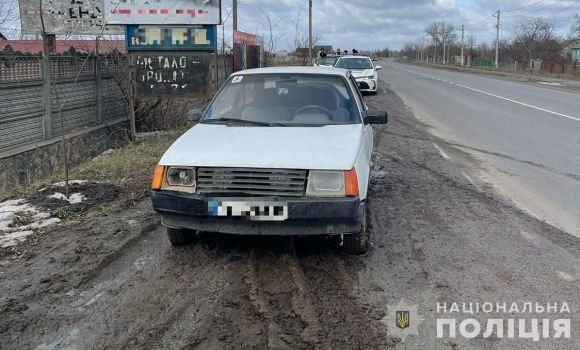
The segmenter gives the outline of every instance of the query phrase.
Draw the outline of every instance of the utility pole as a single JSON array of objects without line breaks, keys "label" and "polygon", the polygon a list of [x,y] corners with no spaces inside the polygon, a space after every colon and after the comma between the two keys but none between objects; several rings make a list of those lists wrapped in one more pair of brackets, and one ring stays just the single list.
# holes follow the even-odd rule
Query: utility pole
[{"label": "utility pole", "polygon": [[232,12],[233,18],[233,30],[236,31],[237,31],[237,18],[238,20],[237,12],[238,0],[233,0],[233,8]]},{"label": "utility pole", "polygon": [[309,0],[309,66],[312,66],[312,0]]},{"label": "utility pole", "polygon": [[461,28],[462,33],[461,40],[461,66],[464,66],[464,25],[462,25],[462,30]]},{"label": "utility pole", "polygon": [[443,39],[443,64],[446,64],[445,45],[446,34],[445,27],[445,23],[443,23],[443,29],[442,33]]},{"label": "utility pole", "polygon": [[495,65],[496,71],[498,68],[498,61],[499,45],[499,41],[500,23],[500,10],[498,10],[497,12],[497,16],[496,35],[496,44],[495,61]]}]

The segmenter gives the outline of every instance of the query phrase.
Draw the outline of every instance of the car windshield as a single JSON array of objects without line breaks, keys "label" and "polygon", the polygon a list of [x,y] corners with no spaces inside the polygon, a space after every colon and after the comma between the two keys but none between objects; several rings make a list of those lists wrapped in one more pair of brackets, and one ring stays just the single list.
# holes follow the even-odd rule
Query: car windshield
[{"label": "car windshield", "polygon": [[373,67],[371,60],[367,58],[341,58],[337,63],[335,67],[337,68],[350,69],[372,69]]},{"label": "car windshield", "polygon": [[336,63],[337,57],[325,57],[317,60],[317,64],[320,65],[325,65],[332,66]]},{"label": "car windshield", "polygon": [[351,89],[343,76],[315,74],[249,74],[232,76],[226,82],[223,87],[214,98],[200,122],[229,124],[235,123],[241,126],[289,126],[345,124],[360,124],[362,119]]}]

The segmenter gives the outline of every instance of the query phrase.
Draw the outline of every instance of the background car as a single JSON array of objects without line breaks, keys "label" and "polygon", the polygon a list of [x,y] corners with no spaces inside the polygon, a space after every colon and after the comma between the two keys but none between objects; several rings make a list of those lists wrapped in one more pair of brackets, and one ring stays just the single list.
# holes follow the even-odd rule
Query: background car
[{"label": "background car", "polygon": [[173,143],[161,158],[155,170],[151,186],[151,198],[154,209],[160,214],[170,241],[174,246],[194,242],[195,232],[200,231],[255,235],[343,235],[343,248],[350,253],[360,254],[366,252],[366,210],[373,137],[372,124],[387,123],[387,112],[368,109],[349,70],[291,66],[242,70],[232,74],[212,100],[199,122]]},{"label": "background car", "polygon": [[375,66],[370,58],[366,56],[357,56],[350,55],[346,56],[340,56],[334,66],[336,68],[346,69],[350,70],[358,85],[359,85],[360,91],[376,94],[378,90],[378,81],[379,79],[377,71],[383,68],[380,66]]},{"label": "background car", "polygon": [[327,67],[333,67],[340,56],[336,55],[326,55],[328,56],[322,58],[316,59],[314,66]]}]

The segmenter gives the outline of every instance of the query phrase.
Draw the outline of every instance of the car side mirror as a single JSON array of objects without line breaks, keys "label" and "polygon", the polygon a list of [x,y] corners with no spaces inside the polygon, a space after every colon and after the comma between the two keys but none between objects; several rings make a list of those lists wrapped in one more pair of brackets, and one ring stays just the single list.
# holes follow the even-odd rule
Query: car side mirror
[{"label": "car side mirror", "polygon": [[372,124],[386,124],[388,121],[388,116],[386,111],[379,110],[375,109],[369,109],[363,112],[363,120],[365,125]]},{"label": "car side mirror", "polygon": [[196,108],[194,109],[190,109],[187,113],[187,120],[190,121],[198,121],[200,120],[203,113],[204,113],[204,109],[200,108]]},{"label": "car side mirror", "polygon": [[381,70],[383,68],[380,66],[376,66],[375,69],[375,71]]}]

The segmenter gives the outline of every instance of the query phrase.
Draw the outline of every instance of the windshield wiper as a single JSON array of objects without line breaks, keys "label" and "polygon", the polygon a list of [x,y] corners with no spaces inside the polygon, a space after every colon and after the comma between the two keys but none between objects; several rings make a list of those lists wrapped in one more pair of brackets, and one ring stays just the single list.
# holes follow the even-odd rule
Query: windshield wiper
[{"label": "windshield wiper", "polygon": [[227,122],[233,122],[247,124],[266,126],[286,126],[285,124],[281,123],[271,123],[267,122],[250,120],[246,120],[235,118],[219,118],[215,119],[211,119],[199,121],[202,123],[206,123]]}]

